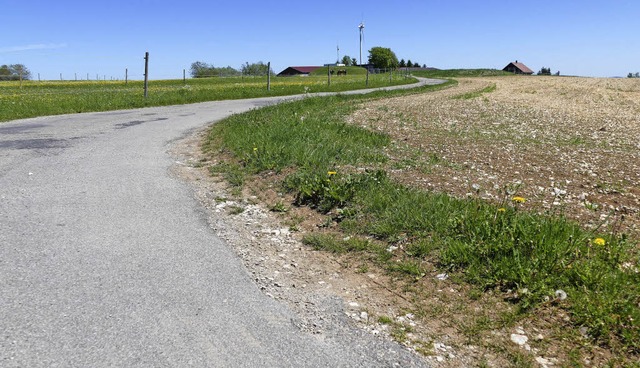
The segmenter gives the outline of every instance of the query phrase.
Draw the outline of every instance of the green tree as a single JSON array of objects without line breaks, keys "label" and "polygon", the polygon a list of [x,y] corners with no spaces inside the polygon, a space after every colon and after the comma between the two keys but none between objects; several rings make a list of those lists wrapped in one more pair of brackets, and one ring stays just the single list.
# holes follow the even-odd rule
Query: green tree
[{"label": "green tree", "polygon": [[542,67],[540,71],[539,70],[538,75],[551,75],[551,69],[549,68]]},{"label": "green tree", "polygon": [[355,66],[358,65],[358,62],[356,58],[352,58],[351,63],[351,65]]},{"label": "green tree", "polygon": [[204,77],[211,76],[213,75],[212,71],[214,68],[214,66],[203,62],[197,61],[191,64],[190,73],[193,78],[200,78]]},{"label": "green tree", "polygon": [[352,64],[352,57],[351,59],[348,55],[344,55],[346,56],[343,56],[341,63],[346,65],[347,66],[351,66]]},{"label": "green tree", "polygon": [[0,80],[27,80],[31,79],[31,73],[27,67],[22,64],[13,64],[9,65],[0,65]]},{"label": "green tree", "polygon": [[193,78],[214,77],[224,77],[235,76],[239,74],[239,71],[235,69],[230,66],[218,68],[213,66],[215,65],[197,61],[191,64],[190,74]]},{"label": "green tree", "polygon": [[407,61],[407,65],[405,66],[409,67],[413,67],[414,65],[414,64],[410,59]]},{"label": "green tree", "polygon": [[407,65],[404,59],[401,59],[398,66],[402,68],[402,67],[406,67]]},{"label": "green tree", "polygon": [[243,75],[252,76],[265,76],[269,73],[273,74],[273,71],[269,69],[267,64],[265,64],[261,61],[256,63],[252,63],[246,62],[243,66],[242,64],[241,70]]},{"label": "green tree", "polygon": [[374,47],[369,50],[369,55],[368,62],[376,68],[382,69],[389,68],[397,68],[399,64],[396,54],[389,48],[379,47]]}]

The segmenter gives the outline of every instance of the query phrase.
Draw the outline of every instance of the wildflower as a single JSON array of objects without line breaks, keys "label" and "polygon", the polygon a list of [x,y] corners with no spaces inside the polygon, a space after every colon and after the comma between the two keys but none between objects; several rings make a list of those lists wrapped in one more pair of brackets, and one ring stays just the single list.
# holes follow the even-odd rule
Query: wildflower
[{"label": "wildflower", "polygon": [[258,150],[257,146],[256,148],[255,146],[253,149],[254,152]]},{"label": "wildflower", "polygon": [[511,200],[517,203],[525,203],[526,201],[527,200],[523,197],[518,196],[514,196]]},{"label": "wildflower", "polygon": [[593,240],[593,244],[600,246],[604,246],[606,243],[606,241],[602,238],[597,238]]},{"label": "wildflower", "polygon": [[560,300],[564,300],[567,299],[568,295],[567,294],[564,290],[560,289],[559,289],[555,291],[555,297]]},{"label": "wildflower", "polygon": [[328,174],[330,176],[335,175],[338,173],[335,171],[329,171]]},{"label": "wildflower", "polygon": [[496,211],[501,212],[506,212],[506,209],[504,208],[498,208],[498,210]]}]

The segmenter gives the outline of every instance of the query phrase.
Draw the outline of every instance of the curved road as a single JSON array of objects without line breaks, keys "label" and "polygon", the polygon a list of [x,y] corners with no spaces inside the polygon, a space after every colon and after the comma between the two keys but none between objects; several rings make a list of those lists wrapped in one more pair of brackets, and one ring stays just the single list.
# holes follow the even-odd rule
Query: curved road
[{"label": "curved road", "polygon": [[[211,102],[187,105],[47,117],[0,123],[0,367],[104,367],[108,366],[183,367],[254,367],[423,366],[421,360],[398,346],[367,335],[353,327],[333,336],[313,336],[297,329],[292,311],[259,291],[234,253],[210,229],[204,209],[197,203],[188,185],[169,176],[168,170],[174,161],[167,152],[173,141],[196,129],[233,114],[301,96]],[[439,83],[422,79],[421,83]]]}]

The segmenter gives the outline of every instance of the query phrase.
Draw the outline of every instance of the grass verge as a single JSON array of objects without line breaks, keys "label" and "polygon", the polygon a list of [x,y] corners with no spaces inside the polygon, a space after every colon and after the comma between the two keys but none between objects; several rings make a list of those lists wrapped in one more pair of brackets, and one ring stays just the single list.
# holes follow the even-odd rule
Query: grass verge
[{"label": "grass verge", "polygon": [[390,139],[384,135],[345,124],[344,117],[355,109],[358,102],[388,94],[368,96],[338,96],[326,98],[312,98],[237,115],[213,126],[205,146],[210,153],[222,151],[234,155],[237,168],[246,175],[271,171],[287,173],[282,187],[293,194],[295,205],[310,207],[327,215],[345,235],[313,234],[305,236],[305,242],[314,248],[339,253],[358,253],[392,272],[416,279],[426,274],[425,264],[430,262],[481,290],[497,292],[516,305],[522,318],[550,306],[567,311],[575,328],[586,328],[587,336],[595,343],[631,360],[640,356],[640,280],[638,255],[629,239],[623,234],[600,233],[596,230],[589,231],[564,217],[530,213],[519,208],[526,199],[506,192],[502,204],[491,204],[475,198],[461,199],[405,187],[389,179],[385,170],[386,157],[384,153]]}]

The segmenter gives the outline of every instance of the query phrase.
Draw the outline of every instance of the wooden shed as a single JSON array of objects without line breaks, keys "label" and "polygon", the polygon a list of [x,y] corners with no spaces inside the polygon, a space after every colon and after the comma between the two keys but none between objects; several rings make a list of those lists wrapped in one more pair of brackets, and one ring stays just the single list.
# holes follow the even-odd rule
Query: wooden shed
[{"label": "wooden shed", "polygon": [[516,60],[515,62],[512,62],[507,65],[503,70],[504,71],[510,72],[516,74],[521,74],[530,75],[534,74],[534,72],[524,64]]}]

